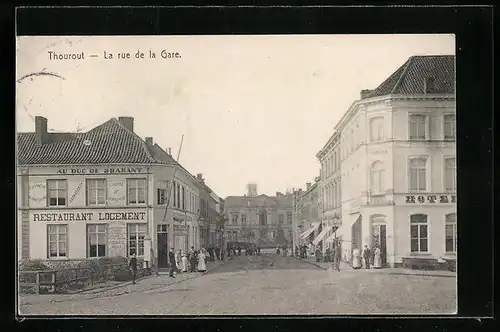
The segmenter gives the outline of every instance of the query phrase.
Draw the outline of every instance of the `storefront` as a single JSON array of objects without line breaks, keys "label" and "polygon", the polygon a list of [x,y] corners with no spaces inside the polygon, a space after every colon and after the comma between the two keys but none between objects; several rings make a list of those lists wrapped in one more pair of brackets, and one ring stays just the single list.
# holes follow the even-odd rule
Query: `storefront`
[{"label": "storefront", "polygon": [[144,256],[148,219],[146,209],[130,209],[98,209],[74,210],[70,209],[58,210],[33,210],[29,211],[30,229],[30,259],[79,259],[108,256],[122,256],[126,257],[135,253],[139,256]]}]

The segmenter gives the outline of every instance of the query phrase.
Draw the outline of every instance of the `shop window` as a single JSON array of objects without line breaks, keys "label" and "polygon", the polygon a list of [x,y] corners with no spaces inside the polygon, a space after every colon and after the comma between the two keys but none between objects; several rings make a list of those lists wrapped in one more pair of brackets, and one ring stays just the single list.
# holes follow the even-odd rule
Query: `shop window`
[{"label": "shop window", "polygon": [[131,257],[135,252],[139,256],[144,256],[144,240],[146,233],[146,224],[128,224],[128,253]]},{"label": "shop window", "polygon": [[446,158],[445,161],[445,190],[453,192],[456,191],[456,160],[453,156],[453,158]]},{"label": "shop window", "polygon": [[428,252],[428,234],[427,215],[423,214],[415,214],[410,216],[410,220],[411,252],[416,253]]},{"label": "shop window", "polygon": [[418,114],[411,114],[409,117],[409,139],[412,140],[425,140],[427,136],[427,117],[426,115]]},{"label": "shop window", "polygon": [[452,214],[447,214],[445,217],[445,244],[446,248],[445,248],[447,253],[456,253],[457,249],[457,232],[456,213],[450,213]]},{"label": "shop window", "polygon": [[48,258],[56,258],[67,257],[67,225],[47,225],[48,242]]},{"label": "shop window", "polygon": [[128,202],[128,204],[145,204],[146,200],[146,179],[127,179]]},{"label": "shop window", "polygon": [[48,195],[47,196],[48,202],[48,206],[66,206],[67,202],[67,180],[47,180]]},{"label": "shop window", "polygon": [[106,205],[106,179],[87,179],[86,182],[87,194],[86,192],[87,204],[89,206],[102,205]]},{"label": "shop window", "polygon": [[106,224],[94,224],[92,225],[88,225],[87,228],[88,250],[87,248],[88,257],[102,257],[106,256],[106,247],[107,239]]}]

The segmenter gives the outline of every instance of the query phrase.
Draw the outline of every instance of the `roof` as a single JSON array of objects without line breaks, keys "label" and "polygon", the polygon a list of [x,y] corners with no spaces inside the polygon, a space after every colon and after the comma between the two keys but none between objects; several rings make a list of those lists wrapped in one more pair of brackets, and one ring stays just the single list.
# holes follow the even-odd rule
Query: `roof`
[{"label": "roof", "polygon": [[155,158],[155,154],[149,149],[144,140],[124,126],[117,119],[113,118],[85,133],[48,133],[47,142],[41,145],[37,144],[35,132],[18,133],[18,164],[23,165],[38,165],[55,164],[62,165],[69,164],[135,164],[166,163],[162,160]]},{"label": "roof", "polygon": [[293,207],[293,195],[269,196],[262,194],[256,197],[242,196],[229,196],[225,198],[225,202],[224,204],[225,208],[238,207],[289,207]]},{"label": "roof", "polygon": [[425,82],[428,77],[434,77],[435,93],[455,93],[455,55],[431,55],[429,56],[412,56],[400,67],[375,89],[366,95],[363,99],[382,96],[392,94],[421,94],[425,93]]}]

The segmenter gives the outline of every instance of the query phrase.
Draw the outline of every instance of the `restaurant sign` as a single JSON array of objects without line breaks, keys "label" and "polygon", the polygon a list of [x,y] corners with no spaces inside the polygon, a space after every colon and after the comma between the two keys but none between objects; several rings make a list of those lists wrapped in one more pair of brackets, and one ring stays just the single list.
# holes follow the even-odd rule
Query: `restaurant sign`
[{"label": "restaurant sign", "polygon": [[456,195],[406,195],[405,198],[405,203],[408,204],[443,204],[456,203]]},{"label": "restaurant sign", "polygon": [[146,212],[73,212],[55,213],[33,213],[33,221],[51,222],[60,221],[62,222],[67,221],[118,221],[122,220],[125,221],[131,220],[136,221],[145,221]]},{"label": "restaurant sign", "polygon": [[71,174],[75,175],[92,174],[142,174],[148,172],[148,168],[134,167],[108,167],[106,168],[60,168],[57,170],[57,174]]}]

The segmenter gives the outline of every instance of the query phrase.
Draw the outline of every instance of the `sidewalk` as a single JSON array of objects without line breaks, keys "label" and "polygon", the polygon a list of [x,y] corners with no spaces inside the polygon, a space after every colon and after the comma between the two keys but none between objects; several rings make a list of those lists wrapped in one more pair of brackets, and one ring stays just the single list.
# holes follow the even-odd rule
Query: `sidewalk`
[{"label": "sidewalk", "polygon": [[50,303],[70,301],[74,300],[91,299],[101,297],[110,297],[141,292],[145,292],[150,291],[196,278],[200,277],[226,263],[227,261],[223,261],[207,262],[207,271],[204,273],[197,272],[191,273],[182,273],[173,278],[168,277],[168,272],[160,272],[158,277],[154,275],[147,276],[137,280],[134,286],[131,281],[127,282],[121,282],[111,281],[107,283],[88,288],[78,293],[68,294],[49,294],[43,295],[19,294],[19,305],[33,305],[39,303]]},{"label": "sidewalk", "polygon": [[[351,272],[363,271],[369,273],[379,273],[395,275],[406,275],[427,276],[450,277],[455,277],[457,276],[456,272],[439,270],[417,270],[401,268],[392,268],[372,269],[374,268],[356,270],[352,268],[350,264],[344,261],[342,261],[340,265],[340,271],[353,271]],[[315,257],[309,257],[305,259],[295,258],[300,260],[316,266],[325,270],[328,270],[331,266],[332,263],[326,262],[316,262]]]}]

